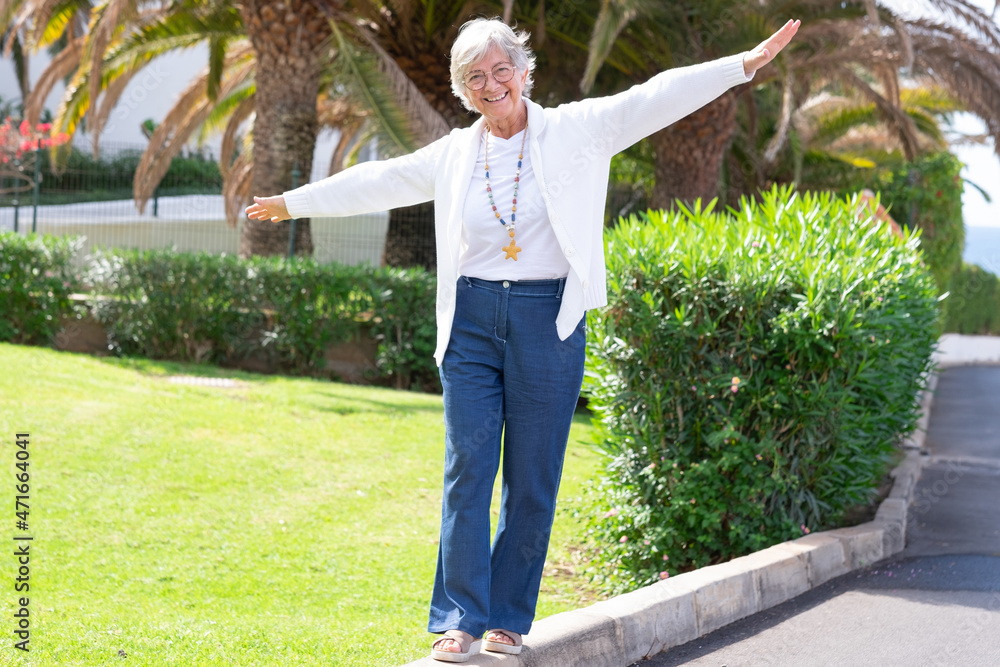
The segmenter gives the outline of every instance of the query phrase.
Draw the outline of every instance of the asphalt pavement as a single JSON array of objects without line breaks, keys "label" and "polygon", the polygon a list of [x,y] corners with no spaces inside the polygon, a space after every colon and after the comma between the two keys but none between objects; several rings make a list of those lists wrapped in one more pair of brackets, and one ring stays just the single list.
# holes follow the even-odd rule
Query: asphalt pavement
[{"label": "asphalt pavement", "polygon": [[906,549],[893,557],[832,580],[797,597],[644,661],[636,667],[699,666],[710,667],[843,665],[1000,667],[1000,365],[951,367],[940,372],[922,455],[924,465],[907,517]]}]

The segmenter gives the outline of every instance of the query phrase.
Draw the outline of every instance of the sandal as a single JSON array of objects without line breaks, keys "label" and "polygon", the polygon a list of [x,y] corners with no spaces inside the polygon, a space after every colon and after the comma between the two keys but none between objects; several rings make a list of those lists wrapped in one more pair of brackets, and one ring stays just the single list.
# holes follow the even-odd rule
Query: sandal
[{"label": "sandal", "polygon": [[516,655],[520,653],[522,648],[522,638],[520,634],[505,630],[489,630],[484,637],[488,636],[492,634],[501,635],[510,639],[512,644],[485,639],[483,643],[484,650],[492,652]]},{"label": "sandal", "polygon": [[[457,630],[449,630],[444,633],[442,637],[436,640],[432,645],[431,658],[439,661],[456,663],[465,662],[475,653],[479,653],[481,645],[481,639],[474,639],[470,634]],[[460,651],[448,651],[437,648],[441,643],[450,640],[458,644]]]}]

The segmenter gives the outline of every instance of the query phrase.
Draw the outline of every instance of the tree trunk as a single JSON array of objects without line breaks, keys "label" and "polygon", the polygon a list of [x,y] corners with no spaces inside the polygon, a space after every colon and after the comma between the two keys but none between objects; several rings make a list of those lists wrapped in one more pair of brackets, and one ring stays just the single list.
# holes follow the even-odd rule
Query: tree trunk
[{"label": "tree trunk", "polygon": [[[467,126],[478,116],[467,111],[451,90],[448,56],[451,41],[444,43],[439,34],[423,41],[399,39],[406,36],[386,31],[381,37],[383,46],[400,68],[421,92],[429,104],[440,113],[451,128]],[[384,263],[396,267],[423,267],[431,271],[436,270],[435,228],[432,202],[390,211],[390,220],[384,247]]]},{"label": "tree trunk", "polygon": [[[420,266],[432,271],[436,269],[435,231],[432,202],[390,211],[390,220],[384,247],[385,265],[404,268]],[[442,54],[436,59],[427,54],[421,53],[414,59],[409,57],[392,54],[397,63],[435,109],[440,112],[451,128],[469,125],[476,116],[466,111],[451,91],[448,65]]]},{"label": "tree trunk", "polygon": [[385,265],[402,268],[421,267],[431,271],[436,270],[436,254],[434,216],[434,208],[433,201],[412,206],[390,210],[390,219],[385,244]]},{"label": "tree trunk", "polygon": [[736,131],[737,100],[734,93],[728,92],[712,103],[650,137],[655,155],[655,183],[651,204],[653,208],[671,209],[676,199],[690,204],[700,198],[704,204],[719,195],[721,171],[725,155]]},{"label": "tree trunk", "polygon": [[[410,54],[402,53],[396,45],[391,43],[384,45],[399,67],[417,87],[431,106],[441,114],[451,128],[469,126],[479,116],[466,110],[459,99],[453,93],[450,83],[450,66],[447,55],[451,46],[428,53],[420,53]],[[414,45],[408,45],[411,51],[415,50]]]},{"label": "tree trunk", "polygon": [[[331,36],[329,22],[314,3],[304,0],[271,1],[265,0],[247,0],[241,4],[242,17],[257,57],[254,134],[254,165],[252,191],[262,196],[278,194],[292,188],[292,170],[297,166],[300,186],[309,181],[318,128],[317,103],[323,42]],[[244,223],[239,252],[239,256],[287,254],[289,247],[290,222],[275,223],[246,219]],[[310,256],[313,250],[309,219],[296,222],[295,254]]]}]

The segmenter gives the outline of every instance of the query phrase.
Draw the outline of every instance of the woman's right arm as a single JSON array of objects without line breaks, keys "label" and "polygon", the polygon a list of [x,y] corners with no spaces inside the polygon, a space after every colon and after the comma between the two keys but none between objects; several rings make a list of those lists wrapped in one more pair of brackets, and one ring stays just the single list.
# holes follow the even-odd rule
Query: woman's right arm
[{"label": "woman's right arm", "polygon": [[275,196],[254,198],[255,203],[244,209],[250,219],[279,221],[291,218],[320,217],[340,217],[381,211],[433,200],[435,177],[438,162],[446,150],[451,137],[450,134],[410,154],[386,160],[361,163],[327,178]]},{"label": "woman's right arm", "polygon": [[254,196],[253,198],[255,203],[245,208],[245,211],[249,219],[264,220],[269,220],[276,223],[291,218],[286,207],[283,195],[275,195],[277,196],[265,197]]}]

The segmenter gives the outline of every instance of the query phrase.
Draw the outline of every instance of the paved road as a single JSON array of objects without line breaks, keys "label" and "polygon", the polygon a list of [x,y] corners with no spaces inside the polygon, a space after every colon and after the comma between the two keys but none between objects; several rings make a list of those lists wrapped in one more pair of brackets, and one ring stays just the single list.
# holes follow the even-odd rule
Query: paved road
[{"label": "paved road", "polygon": [[1000,665],[1000,366],[950,368],[940,375],[925,444],[927,459],[908,517],[907,546],[902,553],[865,569],[833,580],[794,599],[643,662],[638,667],[696,666],[701,667],[844,665],[996,667]]}]

